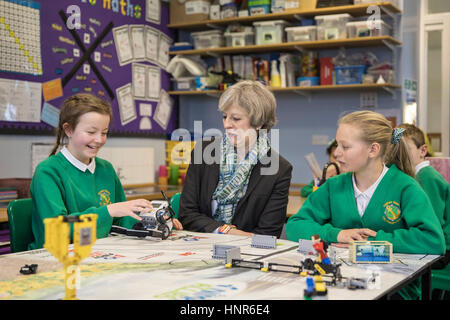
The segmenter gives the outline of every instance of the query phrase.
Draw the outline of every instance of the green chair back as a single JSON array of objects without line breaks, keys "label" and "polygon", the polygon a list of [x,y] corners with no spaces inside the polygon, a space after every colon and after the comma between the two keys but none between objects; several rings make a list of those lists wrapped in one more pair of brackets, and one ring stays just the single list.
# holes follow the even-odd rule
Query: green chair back
[{"label": "green chair back", "polygon": [[24,251],[28,250],[28,245],[34,240],[32,230],[32,216],[33,204],[31,198],[24,198],[11,201],[8,206],[7,211],[10,233],[10,244],[12,252],[17,252]]},{"label": "green chair back", "polygon": [[436,289],[450,292],[450,264],[448,264],[444,269],[436,270],[432,270],[432,290]]},{"label": "green chair back", "polygon": [[179,191],[178,193],[174,194],[170,199],[170,205],[174,211],[175,213],[175,218],[178,218],[179,206],[181,194]]}]

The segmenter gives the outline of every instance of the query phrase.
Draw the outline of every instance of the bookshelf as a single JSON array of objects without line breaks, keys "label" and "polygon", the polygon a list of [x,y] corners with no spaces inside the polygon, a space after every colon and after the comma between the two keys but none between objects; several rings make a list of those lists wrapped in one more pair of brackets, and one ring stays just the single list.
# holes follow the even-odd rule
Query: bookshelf
[{"label": "bookshelf", "polygon": [[[310,18],[321,15],[348,13],[354,17],[370,16],[370,9],[377,5],[381,12],[393,19],[393,36],[386,36],[351,38],[332,40],[328,40],[293,42],[286,42],[269,45],[253,45],[238,47],[219,47],[204,49],[185,50],[169,52],[169,56],[182,55],[192,55],[206,57],[219,57],[224,55],[259,54],[273,52],[292,52],[308,50],[319,50],[348,48],[386,47],[393,52],[393,64],[395,69],[397,49],[402,45],[398,33],[398,17],[403,12],[396,5],[389,1],[381,1],[371,3],[322,8],[318,8],[311,10],[291,10],[283,12],[243,17],[234,17],[217,20],[207,20],[185,23],[169,24],[168,27],[178,30],[195,30],[213,28],[224,29],[231,23],[249,24],[258,21],[276,20],[280,19],[293,22],[305,18]],[[307,96],[314,92],[324,92],[340,90],[380,90],[388,92],[395,98],[397,89],[401,89],[401,86],[393,83],[375,84],[338,85],[303,87],[269,88],[272,92],[280,94],[292,92]],[[203,91],[168,91],[171,96],[199,96],[204,95],[216,97],[220,95],[221,90],[207,90]]]}]

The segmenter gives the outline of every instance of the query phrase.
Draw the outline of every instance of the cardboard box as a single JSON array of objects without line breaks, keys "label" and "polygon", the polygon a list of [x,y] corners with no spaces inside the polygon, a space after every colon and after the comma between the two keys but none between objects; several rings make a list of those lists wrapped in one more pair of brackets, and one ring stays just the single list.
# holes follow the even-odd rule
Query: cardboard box
[{"label": "cardboard box", "polygon": [[170,24],[176,24],[192,22],[207,20],[209,19],[210,8],[212,0],[170,0]]},{"label": "cardboard box", "polygon": [[320,58],[320,66],[321,70],[320,75],[320,84],[323,85],[332,85],[333,83],[333,74],[334,66],[332,61],[333,57],[328,57],[324,58]]},{"label": "cardboard box", "polygon": [[285,11],[306,11],[315,9],[317,4],[317,0],[285,0]]}]

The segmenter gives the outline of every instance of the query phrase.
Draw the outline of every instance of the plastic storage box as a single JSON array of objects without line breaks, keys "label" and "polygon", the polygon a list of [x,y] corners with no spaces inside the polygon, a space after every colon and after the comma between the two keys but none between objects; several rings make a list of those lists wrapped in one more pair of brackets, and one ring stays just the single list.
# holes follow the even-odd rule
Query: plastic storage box
[{"label": "plastic storage box", "polygon": [[320,16],[316,16],[315,18],[317,25],[317,40],[328,40],[343,39],[347,38],[347,34],[346,25],[351,19],[351,15],[346,13],[344,14],[326,15]]},{"label": "plastic storage box", "polygon": [[194,90],[196,89],[195,78],[196,77],[182,77],[184,78],[179,78],[175,80],[174,81],[175,88],[173,88],[177,91],[189,91]]},{"label": "plastic storage box", "polygon": [[254,32],[251,30],[247,30],[243,32],[225,32],[224,35],[227,47],[240,47],[244,46],[253,45],[254,43]]},{"label": "plastic storage box", "polygon": [[313,41],[317,40],[317,27],[315,26],[301,26],[299,27],[289,27],[285,28],[285,30],[287,37],[287,42],[311,41]]},{"label": "plastic storage box", "polygon": [[395,75],[393,70],[386,69],[384,70],[369,70],[368,73],[369,75],[373,76],[375,84],[376,83],[380,80],[380,76],[384,81],[386,83],[395,83]]},{"label": "plastic storage box", "polygon": [[194,41],[194,45],[195,49],[201,49],[219,47],[223,47],[224,43],[224,37],[221,30],[213,30],[209,31],[206,31],[190,33]]},{"label": "plastic storage box", "polygon": [[362,83],[362,76],[364,73],[366,66],[362,65],[358,65],[354,66],[334,66],[336,82],[337,85],[360,84]]},{"label": "plastic storage box", "polygon": [[301,87],[307,87],[316,86],[320,85],[320,77],[299,77],[297,80],[297,85]]},{"label": "plastic storage box", "polygon": [[271,4],[271,0],[249,0],[248,3],[248,9],[249,15],[253,16],[254,15],[266,14],[270,13]]},{"label": "plastic storage box", "polygon": [[281,43],[285,41],[285,35],[284,28],[289,24],[283,20],[274,20],[272,21],[254,22],[253,24],[255,27],[255,39],[256,45],[272,44]]},{"label": "plastic storage box", "polygon": [[348,38],[366,37],[385,36],[390,35],[390,29],[392,28],[383,21],[379,19],[377,20],[348,22],[346,26],[347,30],[347,34]]},{"label": "plastic storage box", "polygon": [[[373,3],[380,2],[376,0],[354,0],[354,5],[364,4]],[[396,0],[389,0],[391,1],[387,1],[393,3],[394,5],[398,5],[398,1]]]}]

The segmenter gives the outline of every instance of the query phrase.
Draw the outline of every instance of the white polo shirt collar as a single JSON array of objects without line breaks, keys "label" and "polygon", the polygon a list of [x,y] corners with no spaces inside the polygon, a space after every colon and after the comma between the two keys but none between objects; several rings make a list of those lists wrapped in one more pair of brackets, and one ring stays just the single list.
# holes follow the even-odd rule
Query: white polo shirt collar
[{"label": "white polo shirt collar", "polygon": [[89,164],[90,165],[87,165],[83,163],[74,157],[66,147],[65,145],[60,151],[69,162],[78,169],[84,173],[87,169],[88,170],[93,174],[94,174],[96,165],[95,162],[95,158],[92,158]]},{"label": "white polo shirt collar", "polygon": [[416,176],[420,170],[428,166],[430,166],[430,161],[426,160],[427,161],[424,161],[420,163],[415,167],[415,170]]},{"label": "white polo shirt collar", "polygon": [[377,180],[366,190],[362,192],[357,188],[356,181],[354,176],[354,172],[352,175],[352,180],[353,184],[354,196],[356,200],[358,211],[361,217],[364,215],[365,210],[369,204],[370,200],[379,184],[389,169],[386,165],[384,165],[383,170],[381,174]]}]

